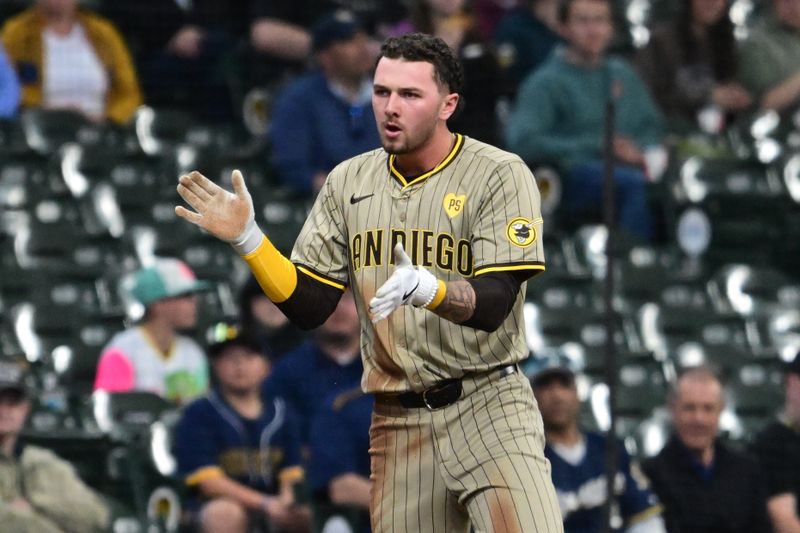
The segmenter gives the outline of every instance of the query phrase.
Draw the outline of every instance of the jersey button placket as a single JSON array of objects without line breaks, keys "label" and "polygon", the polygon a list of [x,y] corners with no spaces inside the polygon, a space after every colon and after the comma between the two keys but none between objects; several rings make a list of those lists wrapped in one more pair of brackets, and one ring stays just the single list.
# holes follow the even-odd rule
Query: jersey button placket
[{"label": "jersey button placket", "polygon": [[409,197],[406,195],[404,195],[399,198],[399,213],[398,218],[401,223],[405,223],[407,217],[407,213],[406,213],[408,205],[408,201]]}]

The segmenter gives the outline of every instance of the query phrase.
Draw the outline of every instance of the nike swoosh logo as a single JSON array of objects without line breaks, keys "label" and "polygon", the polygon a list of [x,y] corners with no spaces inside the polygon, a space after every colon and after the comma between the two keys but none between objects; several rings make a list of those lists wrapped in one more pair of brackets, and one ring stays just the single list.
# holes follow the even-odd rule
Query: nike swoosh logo
[{"label": "nike swoosh logo", "polygon": [[353,194],[351,197],[350,200],[351,205],[355,204],[371,197],[374,196],[374,193],[366,195],[357,197]]},{"label": "nike swoosh logo", "polygon": [[402,301],[404,301],[404,302],[415,292],[419,285],[419,281],[418,279],[417,283],[414,288],[413,288],[407,293],[403,295]]}]

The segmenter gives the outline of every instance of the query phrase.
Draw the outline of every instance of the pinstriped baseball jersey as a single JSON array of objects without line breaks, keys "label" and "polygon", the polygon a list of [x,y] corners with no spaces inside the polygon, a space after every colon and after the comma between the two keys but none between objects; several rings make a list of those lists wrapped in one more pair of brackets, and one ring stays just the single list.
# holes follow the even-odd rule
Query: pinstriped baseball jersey
[{"label": "pinstriped baseball jersey", "polygon": [[400,241],[414,264],[428,268],[439,280],[452,281],[495,271],[530,271],[531,276],[544,270],[539,193],[533,176],[520,157],[470,138],[455,134],[452,150],[438,166],[421,176],[403,176],[394,165],[394,158],[380,148],[343,162],[331,172],[296,242],[291,258],[300,270],[318,280],[339,287],[352,286],[362,324],[363,388],[368,392],[421,390],[443,379],[522,360],[527,356],[522,309],[524,289],[519,292],[511,313],[494,333],[456,325],[425,309],[402,305],[386,320],[372,324],[368,315],[368,302],[393,271],[393,247]]}]

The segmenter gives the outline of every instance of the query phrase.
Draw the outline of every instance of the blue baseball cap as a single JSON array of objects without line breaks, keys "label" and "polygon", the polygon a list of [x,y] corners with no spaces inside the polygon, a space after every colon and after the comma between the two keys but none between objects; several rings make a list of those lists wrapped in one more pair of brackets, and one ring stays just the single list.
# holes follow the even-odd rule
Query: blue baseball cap
[{"label": "blue baseball cap", "polygon": [[212,285],[208,282],[197,280],[195,274],[187,264],[177,259],[171,258],[158,258],[154,264],[138,271],[133,276],[129,290],[130,294],[145,307],[159,300],[181,296],[211,289]]},{"label": "blue baseball cap", "polygon": [[313,52],[317,52],[325,50],[333,44],[339,42],[350,40],[359,32],[364,30],[358,20],[353,13],[347,10],[340,9],[326,15],[317,20],[312,27],[311,32]]}]

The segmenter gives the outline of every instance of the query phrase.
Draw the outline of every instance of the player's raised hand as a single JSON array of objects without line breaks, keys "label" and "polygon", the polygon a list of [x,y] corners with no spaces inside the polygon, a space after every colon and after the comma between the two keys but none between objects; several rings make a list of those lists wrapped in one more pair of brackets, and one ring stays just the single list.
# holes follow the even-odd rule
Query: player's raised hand
[{"label": "player's raised hand", "polygon": [[424,268],[414,266],[404,250],[402,243],[397,243],[394,250],[395,269],[390,277],[378,290],[370,302],[370,311],[372,323],[376,323],[386,318],[396,309],[402,305],[411,304],[416,306],[427,305],[432,301],[436,293],[438,286],[436,278]]},{"label": "player's raised hand", "polygon": [[195,210],[192,211],[181,206],[176,206],[175,211],[177,215],[204,229],[218,238],[230,242],[235,242],[241,239],[248,227],[254,219],[254,212],[252,199],[247,189],[240,171],[234,170],[232,174],[233,193],[229,192],[219,186],[208,179],[199,172],[195,171],[180,177],[176,192]]}]

